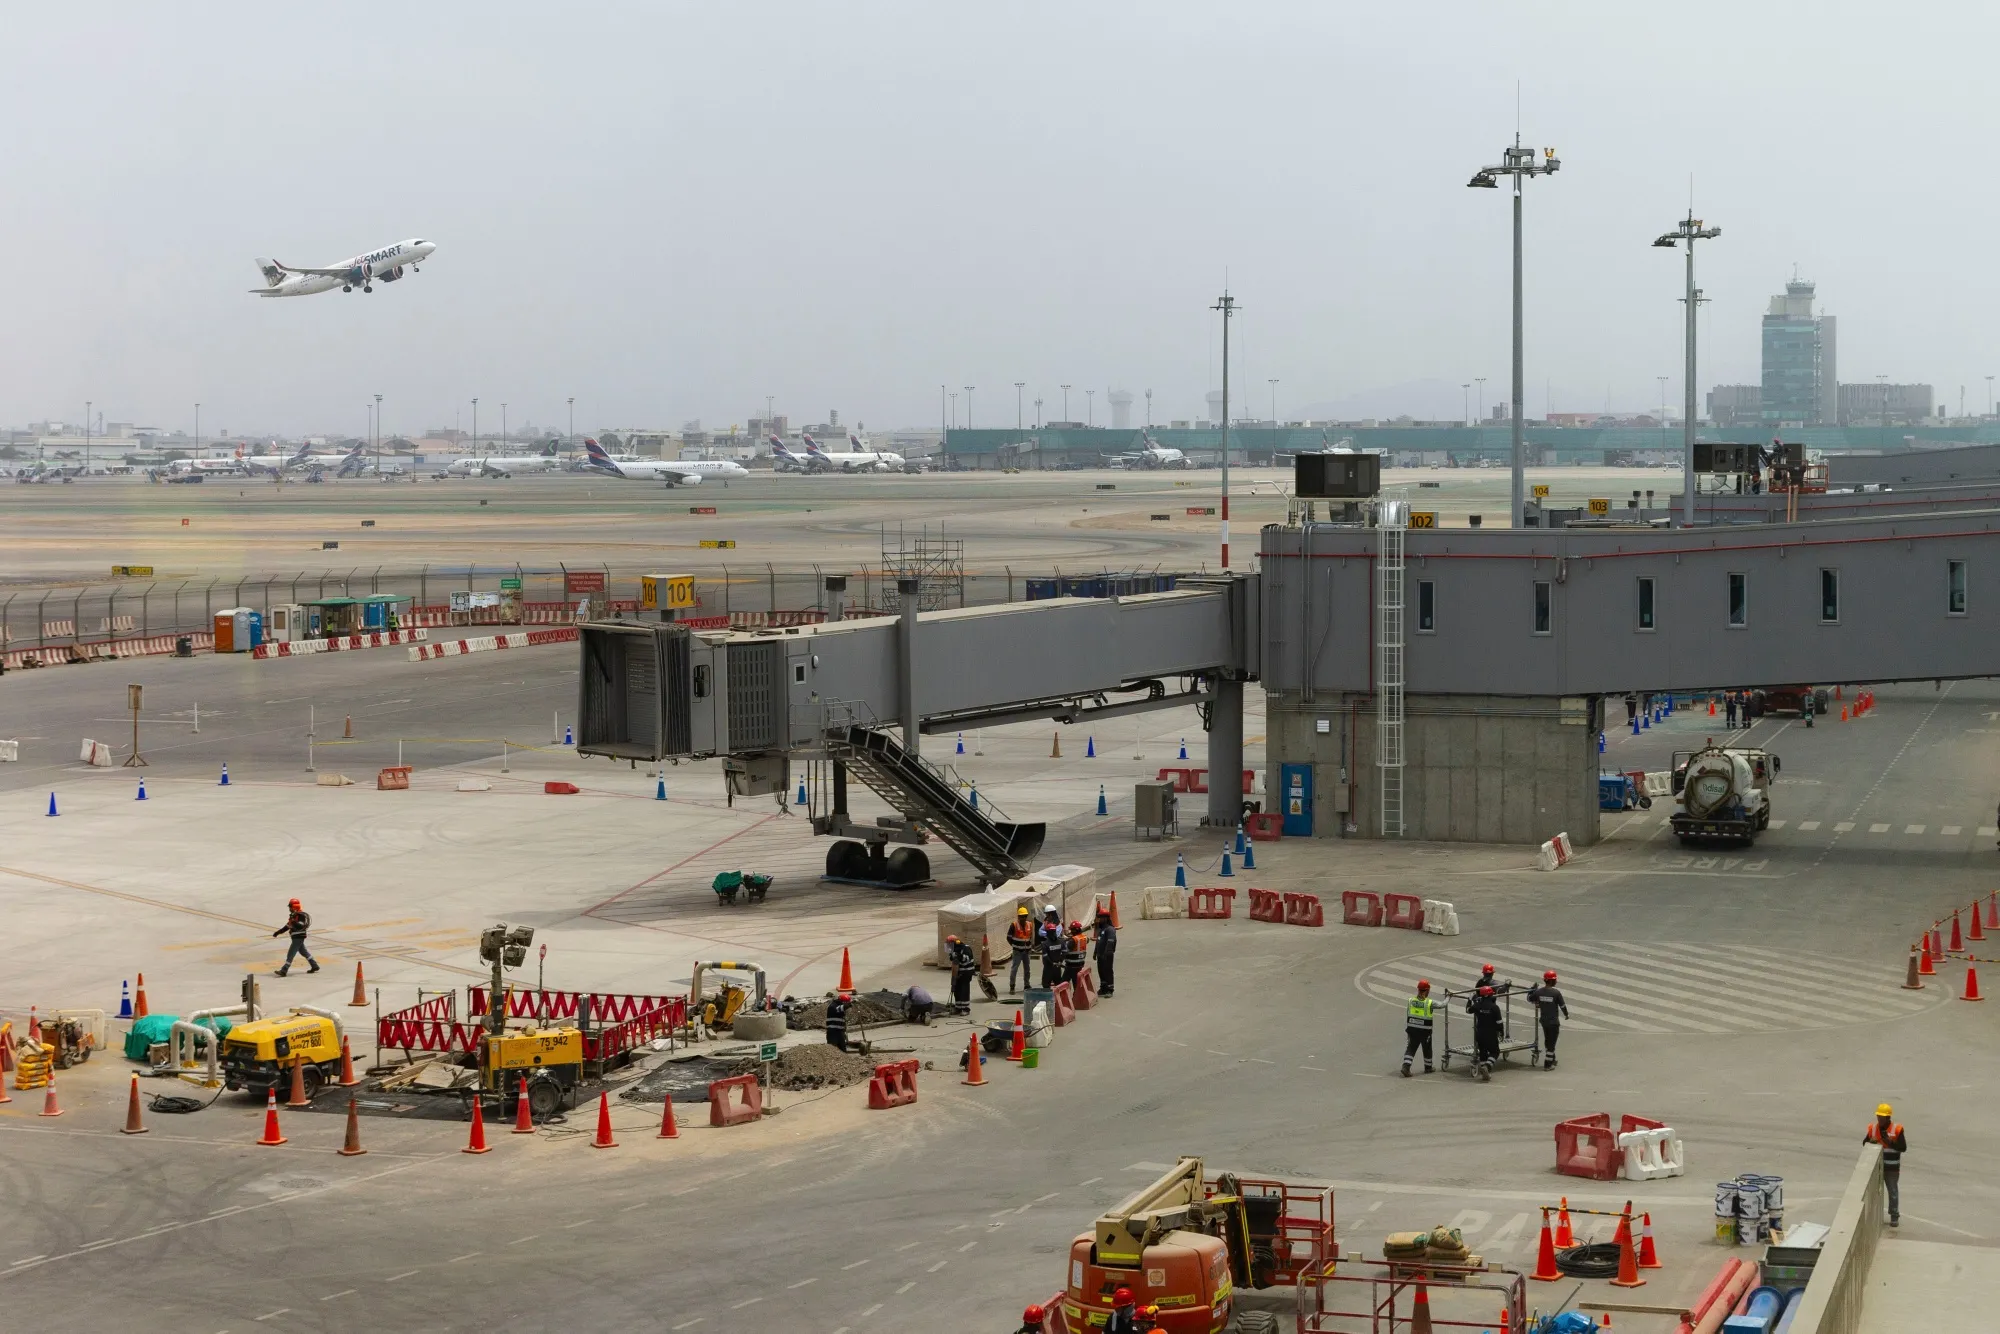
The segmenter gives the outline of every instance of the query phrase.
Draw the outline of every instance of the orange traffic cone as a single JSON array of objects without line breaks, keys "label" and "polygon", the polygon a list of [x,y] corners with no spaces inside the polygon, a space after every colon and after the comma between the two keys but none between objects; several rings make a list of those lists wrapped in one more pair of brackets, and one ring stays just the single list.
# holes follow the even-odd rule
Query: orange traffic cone
[{"label": "orange traffic cone", "polygon": [[[14,1056],[14,1040],[11,1022],[0,1025],[0,1076],[15,1072],[16,1068]],[[4,1081],[0,1081],[0,1092],[4,1092]]]},{"label": "orange traffic cone", "polygon": [[483,1154],[491,1151],[486,1141],[484,1112],[483,1105],[477,1095],[472,1100],[471,1113],[472,1111],[468,1143],[460,1152],[467,1154]]},{"label": "orange traffic cone", "polygon": [[350,1095],[344,1143],[336,1152],[343,1156],[359,1156],[367,1152],[360,1142],[358,1123],[358,1105],[355,1097]]},{"label": "orange traffic cone", "polygon": [[1920,980],[1920,975],[1918,947],[1913,946],[1909,955],[1906,980],[1902,989],[1923,989],[1923,984]]},{"label": "orange traffic cone", "polygon": [[1566,1197],[1562,1197],[1557,1216],[1554,1241],[1557,1248],[1567,1248],[1575,1245],[1575,1239]]},{"label": "orange traffic cone", "polygon": [[286,1106],[296,1108],[307,1107],[311,1104],[306,1092],[303,1072],[304,1062],[302,1056],[293,1059],[291,1087]]},{"label": "orange traffic cone", "polygon": [[362,962],[357,959],[353,992],[349,1003],[350,1007],[366,1007],[369,1003],[366,995]]},{"label": "orange traffic cone", "polygon": [[1970,907],[1967,940],[1975,942],[1985,939],[1979,906],[1975,900]]},{"label": "orange traffic cone", "polygon": [[671,1139],[678,1138],[679,1134],[674,1114],[672,1097],[669,1090],[669,1095],[665,1098],[662,1122],[657,1138],[664,1139]]},{"label": "orange traffic cone", "polygon": [[966,1085],[979,1086],[986,1084],[983,1074],[982,1056],[979,1037],[976,1032],[969,1039],[967,1077],[961,1082]]},{"label": "orange traffic cone", "polygon": [[1416,1283],[1408,1329],[1410,1334],[1433,1334],[1433,1327],[1426,1285],[1420,1280]]},{"label": "orange traffic cone", "polygon": [[1053,742],[1050,757],[1051,759],[1061,759],[1060,740],[1060,734],[1058,732],[1053,735]]},{"label": "orange traffic cone", "polygon": [[1025,1028],[1022,1011],[1017,1008],[1012,1041],[1006,1059],[1011,1062],[1021,1062],[1025,1053]]},{"label": "orange traffic cone", "polygon": [[1610,1312],[1606,1311],[1602,1315],[1600,1330],[1608,1330],[1612,1328],[1612,1320]]},{"label": "orange traffic cone", "polygon": [[2000,931],[2000,892],[1990,892],[1987,909],[1986,930],[1991,931]]},{"label": "orange traffic cone", "polygon": [[263,1136],[256,1142],[260,1145],[270,1146],[281,1145],[287,1142],[280,1129],[275,1092],[275,1088],[267,1090],[267,1108]]},{"label": "orange traffic cone", "polygon": [[528,1080],[524,1074],[520,1080],[520,1087],[517,1099],[516,1121],[512,1133],[519,1134],[533,1134],[535,1129],[532,1118],[532,1113],[528,1093]]},{"label": "orange traffic cone", "polygon": [[1918,972],[1920,976],[1936,976],[1935,969],[1933,965],[1933,955],[1931,949],[1928,933],[1924,939]]},{"label": "orange traffic cone", "polygon": [[849,952],[847,948],[843,946],[842,962],[838,988],[841,993],[850,994],[854,992],[854,983]]},{"label": "orange traffic cone", "polygon": [[1618,1275],[1610,1281],[1612,1285],[1630,1288],[1644,1285],[1646,1281],[1639,1276],[1636,1255],[1633,1244],[1628,1204],[1627,1212],[1621,1216],[1614,1243],[1618,1248]]},{"label": "orange traffic cone", "polygon": [[64,1114],[58,1104],[55,1073],[51,1069],[46,1086],[44,1109],[38,1115],[45,1117],[55,1117]]},{"label": "orange traffic cone", "polygon": [[1638,1268],[1663,1268],[1657,1257],[1650,1221],[1650,1211],[1642,1213],[1642,1229],[1637,1261]]},{"label": "orange traffic cone", "polygon": [[1708,701],[1707,712],[1709,717],[1714,717],[1716,714],[1716,706],[1714,698],[1711,696]]},{"label": "orange traffic cone", "polygon": [[137,1073],[132,1073],[126,1123],[121,1132],[128,1135],[147,1133],[148,1129],[143,1123],[141,1115],[139,1080]]},{"label": "orange traffic cone", "polygon": [[134,999],[134,1016],[140,1018],[147,1017],[150,1013],[146,996],[143,973],[138,973]]},{"label": "orange traffic cone", "polygon": [[32,1005],[28,1029],[28,1036],[31,1043],[40,1045],[42,1038],[36,1007]]},{"label": "orange traffic cone", "polygon": [[1951,952],[1962,952],[1964,948],[1964,943],[1961,931],[1960,915],[1958,910],[1954,910],[1952,921],[1952,928],[1949,948]]},{"label": "orange traffic cone", "polygon": [[617,1147],[616,1142],[613,1136],[608,1101],[608,1094],[601,1092],[599,1115],[595,1134],[591,1147],[599,1149]]},{"label": "orange traffic cone", "polygon": [[361,1082],[354,1072],[348,1036],[343,1035],[340,1073],[338,1084],[343,1087],[355,1087]]},{"label": "orange traffic cone", "polygon": [[1844,722],[1850,721],[1849,707],[1843,704],[1841,709],[1840,720]]},{"label": "orange traffic cone", "polygon": [[1555,1244],[1547,1212],[1544,1208],[1541,1226],[1536,1270],[1530,1277],[1536,1281],[1559,1281],[1563,1276],[1557,1265]]},{"label": "orange traffic cone", "polygon": [[1972,1001],[1981,1001],[1984,997],[1980,994],[1976,968],[1968,965],[1965,985],[1961,995],[1961,1000]]},{"label": "orange traffic cone", "polygon": [[351,715],[347,715],[345,719],[344,734],[343,739],[353,739],[353,732]]},{"label": "orange traffic cone", "polygon": [[1117,897],[1115,889],[1110,892],[1110,900],[1109,905],[1111,922],[1114,930],[1122,929],[1119,914]]}]

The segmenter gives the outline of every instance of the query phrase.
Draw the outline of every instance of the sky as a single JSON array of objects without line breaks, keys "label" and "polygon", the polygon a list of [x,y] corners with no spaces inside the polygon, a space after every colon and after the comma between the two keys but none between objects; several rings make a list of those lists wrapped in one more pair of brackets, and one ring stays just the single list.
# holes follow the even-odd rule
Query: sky
[{"label": "sky", "polygon": [[[498,421],[575,428],[742,424],[769,404],[795,421],[924,428],[946,416],[988,427],[1041,415],[1106,420],[1106,390],[1154,391],[1154,420],[1200,417],[1221,376],[1217,297],[1232,291],[1232,415],[1457,414],[1475,376],[1487,407],[1505,399],[1509,367],[1509,200],[1465,183],[1521,130],[1525,144],[1557,149],[1562,171],[1526,187],[1526,409],[1643,411],[1681,395],[1683,260],[1650,244],[1688,211],[1723,230],[1699,255],[1704,304],[1699,386],[1758,380],[1758,319],[1796,267],[1839,319],[1839,378],[1931,381],[1940,400],[1982,411],[1999,359],[1982,324],[2000,296],[1984,258],[2000,185],[1987,167],[1991,58],[2000,45],[2000,11],[1962,4],[1900,14],[1845,2],[1644,6],[1332,3],[699,4],[151,5],[111,3],[11,7],[0,65],[12,125],[0,144],[0,244],[14,258],[0,321],[0,422],[80,418],[89,399],[107,419],[191,430],[199,401],[203,432],[363,434],[376,393],[386,433]],[[260,300],[256,256],[315,267],[413,236],[441,247],[423,271],[372,292]]]}]

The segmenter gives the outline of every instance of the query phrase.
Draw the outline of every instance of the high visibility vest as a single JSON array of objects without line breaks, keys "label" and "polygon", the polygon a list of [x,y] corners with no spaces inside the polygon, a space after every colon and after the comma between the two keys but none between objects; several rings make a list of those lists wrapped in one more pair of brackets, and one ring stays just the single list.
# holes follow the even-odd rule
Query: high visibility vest
[{"label": "high visibility vest", "polygon": [[1433,1014],[1435,1002],[1429,996],[1411,997],[1408,1004],[1406,1026],[1413,1028],[1429,1028],[1433,1026]]}]

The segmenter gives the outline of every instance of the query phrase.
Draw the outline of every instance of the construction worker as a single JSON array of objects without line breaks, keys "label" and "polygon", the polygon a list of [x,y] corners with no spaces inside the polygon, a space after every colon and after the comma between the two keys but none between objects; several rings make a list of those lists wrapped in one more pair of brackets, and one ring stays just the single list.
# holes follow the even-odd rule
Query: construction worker
[{"label": "construction worker", "polygon": [[1072,921],[1069,925],[1065,951],[1063,980],[1075,986],[1088,960],[1087,936],[1080,921]]},{"label": "construction worker", "polygon": [[1511,983],[1502,983],[1495,977],[1495,965],[1488,963],[1482,965],[1481,975],[1473,985],[1475,993],[1479,987],[1491,987],[1496,994],[1502,994],[1511,988]]},{"label": "construction worker", "polygon": [[1038,932],[1037,938],[1042,956],[1041,988],[1052,988],[1062,979],[1067,945],[1067,940],[1061,924],[1058,911],[1053,905],[1045,910],[1045,919]]},{"label": "construction worker", "polygon": [[288,952],[282,965],[275,972],[275,976],[286,977],[293,960],[302,956],[310,965],[309,973],[320,971],[320,966],[307,949],[306,941],[310,926],[310,916],[303,910],[299,899],[291,898],[288,905],[288,917],[284,925],[272,933],[273,938],[288,933],[291,937]]},{"label": "construction worker", "polygon": [[1628,692],[1624,698],[1629,723],[1636,721],[1639,703],[1637,695],[1633,693]]},{"label": "construction worker", "polygon": [[1468,1001],[1467,1009],[1474,1019],[1475,1067],[1489,1070],[1499,1057],[1503,1019],[1495,988],[1491,985],[1481,985],[1472,999]]},{"label": "construction worker", "polygon": [[1021,905],[1007,931],[1007,940],[1010,950],[1008,993],[1019,993],[1032,977],[1031,962],[1035,944],[1036,931],[1030,910],[1026,905]]},{"label": "construction worker", "polygon": [[1114,989],[1114,967],[1118,938],[1109,906],[1105,905],[1097,908],[1093,949],[1099,993],[1100,997],[1111,997]]},{"label": "construction worker", "polygon": [[1114,1291],[1112,1309],[1104,1326],[1105,1334],[1138,1334],[1139,1327],[1134,1295],[1129,1288],[1120,1287]]},{"label": "construction worker", "polygon": [[1527,1000],[1536,1007],[1540,1024],[1544,1057],[1543,1069],[1556,1068],[1555,1052],[1562,1020],[1569,1017],[1565,999],[1557,986],[1558,975],[1555,970],[1546,970],[1539,985],[1530,988],[1526,995]]},{"label": "construction worker", "polygon": [[1406,1013],[1406,1048],[1401,1067],[1402,1077],[1411,1077],[1413,1059],[1420,1046],[1423,1052],[1425,1073],[1433,1073],[1433,1020],[1435,1004],[1430,995],[1431,985],[1428,980],[1420,979],[1417,984],[1417,992],[1408,1002]]},{"label": "construction worker", "polygon": [[1869,1125],[1864,1135],[1864,1143],[1881,1144],[1882,1169],[1888,1209],[1888,1226],[1900,1227],[1900,1194],[1899,1190],[1901,1158],[1907,1147],[1905,1132],[1901,1124],[1892,1122],[1893,1112],[1891,1105],[1884,1102],[1878,1106],[1875,1121]]},{"label": "construction worker", "polygon": [[935,1006],[932,996],[924,987],[915,985],[907,989],[903,999],[903,1007],[906,1022],[928,1025]]},{"label": "construction worker", "polygon": [[1736,729],[1738,706],[1736,693],[1732,691],[1725,694],[1725,710],[1727,727],[1732,730]]},{"label": "construction worker", "polygon": [[848,993],[838,992],[828,1001],[824,1022],[825,1042],[843,1052],[848,1049],[846,1032],[847,1026],[847,1012],[853,1000]]},{"label": "construction worker", "polygon": [[1045,1334],[1046,1310],[1038,1304],[1032,1304],[1025,1309],[1022,1316],[1022,1323],[1016,1334]]},{"label": "construction worker", "polygon": [[970,993],[973,977],[977,970],[977,962],[972,950],[956,935],[947,936],[948,959],[951,975],[951,992],[953,1005],[962,1013],[969,1011]]}]

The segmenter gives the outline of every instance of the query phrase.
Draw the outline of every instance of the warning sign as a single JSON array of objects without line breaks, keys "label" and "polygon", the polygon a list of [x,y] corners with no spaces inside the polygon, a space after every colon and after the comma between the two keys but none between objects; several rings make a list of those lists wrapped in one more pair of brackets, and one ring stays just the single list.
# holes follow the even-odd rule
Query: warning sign
[{"label": "warning sign", "polygon": [[565,593],[569,595],[603,593],[606,588],[605,575],[603,571],[566,571],[564,576],[565,586]]},{"label": "warning sign", "polygon": [[1532,496],[1537,499],[1546,499],[1550,493],[1550,489],[1548,485],[1544,484],[1537,484],[1532,486],[1531,491]]},{"label": "warning sign", "polygon": [[154,573],[154,567],[147,565],[112,565],[111,574],[115,577],[151,577]]},{"label": "warning sign", "polygon": [[705,515],[712,516],[718,513],[717,507],[711,506],[691,506],[688,512],[692,515]]},{"label": "warning sign", "polygon": [[1192,506],[1186,508],[1185,513],[1189,516],[1213,516],[1218,512],[1214,506],[1205,507],[1196,507]]}]

